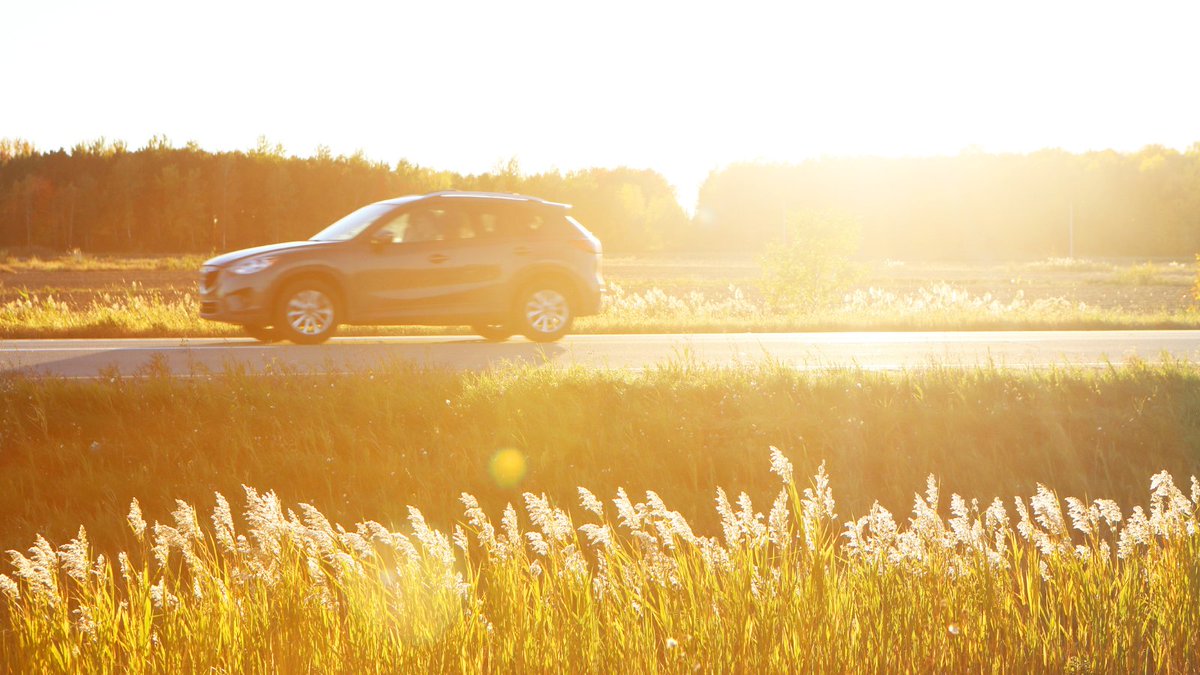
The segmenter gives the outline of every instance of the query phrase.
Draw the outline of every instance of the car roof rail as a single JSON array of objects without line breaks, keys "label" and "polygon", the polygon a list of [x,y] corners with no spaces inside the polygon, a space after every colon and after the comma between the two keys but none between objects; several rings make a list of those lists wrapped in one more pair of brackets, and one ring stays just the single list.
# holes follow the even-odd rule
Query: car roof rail
[{"label": "car roof rail", "polygon": [[567,209],[571,208],[570,204],[549,201],[541,198],[512,193],[477,191],[444,190],[427,194],[426,197],[476,198],[499,199],[514,201],[534,202],[542,205]]}]

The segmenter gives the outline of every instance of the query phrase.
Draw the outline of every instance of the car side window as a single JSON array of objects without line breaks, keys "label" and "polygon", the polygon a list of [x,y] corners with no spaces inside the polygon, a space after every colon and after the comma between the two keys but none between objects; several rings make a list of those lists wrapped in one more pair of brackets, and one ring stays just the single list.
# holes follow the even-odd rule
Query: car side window
[{"label": "car side window", "polygon": [[387,241],[389,237],[392,243],[411,243],[443,240],[449,238],[446,227],[445,211],[438,209],[421,209],[414,211],[408,211],[398,214],[378,230],[374,236],[382,240]]},{"label": "car side window", "polygon": [[409,223],[404,233],[402,241],[406,243],[415,242],[440,241],[447,238],[444,225],[444,219],[445,211],[438,209],[421,209],[410,214]]},{"label": "car side window", "polygon": [[480,235],[476,215],[471,210],[459,207],[450,207],[444,213],[442,219],[444,235],[447,240],[461,240],[474,239]]},{"label": "car side window", "polygon": [[399,243],[404,241],[405,234],[410,222],[410,214],[406,212],[397,215],[377,231],[374,236],[381,241],[386,241],[389,236],[392,243]]},{"label": "car side window", "polygon": [[497,208],[491,216],[493,231],[497,236],[522,239],[535,238],[541,235],[544,223],[543,217],[536,212],[529,209],[511,206]]}]

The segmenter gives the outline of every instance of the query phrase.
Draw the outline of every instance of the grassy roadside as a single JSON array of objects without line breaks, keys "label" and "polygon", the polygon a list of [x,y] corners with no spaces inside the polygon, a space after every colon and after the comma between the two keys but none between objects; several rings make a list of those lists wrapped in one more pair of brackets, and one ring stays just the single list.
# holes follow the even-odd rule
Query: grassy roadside
[{"label": "grassy roadside", "polygon": [[[1200,313],[1189,310],[1167,311],[1104,309],[1058,300],[1027,300],[1020,295],[1004,303],[988,295],[973,296],[947,285],[921,289],[915,294],[857,292],[847,295],[842,305],[803,313],[783,314],[773,312],[737,286],[714,292],[689,291],[675,296],[655,287],[639,292],[614,283],[601,314],[576,320],[574,333],[778,332],[886,330],[1090,330],[1113,329],[1200,329]],[[243,335],[239,327],[200,319],[196,298],[189,293],[139,290],[101,293],[82,306],[46,296],[27,296],[0,305],[0,338],[219,337]],[[467,327],[373,326],[345,326],[342,335],[414,335],[470,332]]]},{"label": "grassy roadside", "polygon": [[[1149,329],[1200,328],[1200,312],[1196,312],[1193,267],[1180,263],[1122,263],[1054,259],[1032,263],[982,264],[907,264],[884,260],[865,267],[863,282],[830,306],[803,312],[778,312],[769,307],[757,287],[759,271],[753,259],[676,256],[659,258],[614,257],[604,266],[611,291],[601,315],[579,319],[574,330],[581,333],[667,332],[759,332],[861,330],[942,330]],[[194,337],[239,335],[237,327],[200,320],[193,286],[198,258],[101,259],[71,256],[50,260],[8,258],[0,267],[0,338],[81,337]],[[466,332],[467,328],[411,327],[345,327],[346,335],[394,335]]]},{"label": "grassy roadside", "polygon": [[[725,485],[764,499],[774,490],[759,468],[768,444],[787,450],[801,473],[811,474],[823,460],[834,476],[844,515],[863,515],[874,500],[901,512],[929,473],[939,475],[948,490],[988,497],[1032,493],[1040,480],[1070,494],[1107,496],[1128,504],[1143,497],[1146,477],[1164,468],[1180,476],[1200,472],[1200,367],[1188,364],[1137,365],[1104,371],[1012,372],[996,369],[805,373],[769,364],[730,370],[706,368],[682,361],[640,375],[601,371],[520,369],[480,374],[414,370],[402,365],[352,376],[253,376],[237,372],[187,379],[157,377],[90,382],[6,378],[0,382],[0,493],[0,550],[24,544],[39,532],[60,541],[86,522],[96,542],[119,540],[119,517],[135,496],[155,518],[164,518],[176,498],[207,504],[214,490],[237,495],[242,484],[274,489],[286,502],[310,502],[341,522],[369,517],[402,522],[407,504],[420,505],[432,522],[445,526],[459,515],[457,494],[466,489],[493,512],[528,489],[570,503],[577,485],[607,494],[623,486],[633,494],[653,489],[706,529],[715,487]],[[496,453],[510,447],[519,451],[529,471],[517,486],[497,485],[487,467]]]},{"label": "grassy roadside", "polygon": [[0,548],[17,550],[0,581],[0,667],[12,671],[253,669],[390,670],[636,669],[661,673],[746,667],[763,672],[864,670],[1191,671],[1200,665],[1195,628],[1200,619],[1200,536],[1196,532],[1197,488],[1187,493],[1187,476],[1200,474],[1200,367],[1185,363],[1139,364],[1102,371],[1014,372],[996,369],[802,373],[771,365],[719,371],[681,362],[642,374],[518,369],[478,375],[390,368],[351,376],[249,376],[236,372],[185,380],[154,376],[94,382],[0,379]]}]

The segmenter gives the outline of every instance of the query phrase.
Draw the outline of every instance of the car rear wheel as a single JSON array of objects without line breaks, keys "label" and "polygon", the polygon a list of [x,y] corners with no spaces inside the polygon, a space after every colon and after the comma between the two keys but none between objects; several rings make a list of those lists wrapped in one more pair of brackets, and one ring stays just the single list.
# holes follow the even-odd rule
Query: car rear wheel
[{"label": "car rear wheel", "polygon": [[315,279],[298,281],[288,285],[280,295],[276,311],[276,327],[286,339],[298,344],[318,344],[327,340],[336,332],[340,318],[337,295],[327,283]]},{"label": "car rear wheel", "polygon": [[541,283],[528,286],[519,296],[516,308],[516,321],[521,333],[532,342],[551,342],[561,339],[569,330],[572,324],[573,316],[571,296],[559,286],[551,283]]},{"label": "car rear wheel", "polygon": [[246,335],[260,342],[267,343],[277,342],[281,339],[278,333],[273,327],[257,325],[244,325],[242,327]]},{"label": "car rear wheel", "polygon": [[506,340],[514,334],[514,331],[505,324],[480,324],[471,326],[472,332],[479,335],[488,341],[498,342]]}]

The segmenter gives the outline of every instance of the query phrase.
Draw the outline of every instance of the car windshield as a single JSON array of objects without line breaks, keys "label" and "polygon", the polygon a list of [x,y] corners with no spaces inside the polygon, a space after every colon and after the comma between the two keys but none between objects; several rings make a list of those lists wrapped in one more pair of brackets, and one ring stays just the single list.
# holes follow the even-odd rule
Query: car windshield
[{"label": "car windshield", "polygon": [[357,236],[372,224],[382,217],[398,208],[399,204],[395,203],[376,203],[361,208],[345,216],[310,238],[314,241],[347,241]]}]

